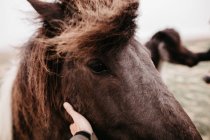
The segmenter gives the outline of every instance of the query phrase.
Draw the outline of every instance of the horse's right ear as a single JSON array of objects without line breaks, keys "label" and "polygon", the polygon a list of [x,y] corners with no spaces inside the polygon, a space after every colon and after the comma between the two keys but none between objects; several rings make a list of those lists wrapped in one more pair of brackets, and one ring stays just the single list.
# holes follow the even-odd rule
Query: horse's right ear
[{"label": "horse's right ear", "polygon": [[62,12],[61,4],[59,3],[53,3],[45,2],[37,0],[28,0],[28,1],[32,6],[39,14],[43,19],[44,20],[46,21],[58,19],[62,19],[63,15],[63,10]]}]

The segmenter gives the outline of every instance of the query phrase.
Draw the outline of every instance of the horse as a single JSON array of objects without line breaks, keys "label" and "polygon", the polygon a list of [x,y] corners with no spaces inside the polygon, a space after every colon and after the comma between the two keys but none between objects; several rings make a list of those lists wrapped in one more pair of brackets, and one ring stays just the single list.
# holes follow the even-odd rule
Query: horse
[{"label": "horse", "polygon": [[210,61],[210,48],[208,51],[204,52],[195,53],[187,49],[183,44],[181,38],[179,34],[176,30],[172,28],[168,28],[168,29],[161,30],[154,34],[148,42],[146,42],[145,46],[150,50],[152,57],[152,59],[157,69],[160,70],[161,62],[165,61],[176,64],[179,64],[187,66],[192,67],[196,66],[199,62],[206,61]]},{"label": "horse", "polygon": [[55,140],[66,140],[73,136],[69,132],[69,124],[73,122],[72,118],[67,115],[62,106],[65,101],[71,103],[73,107],[90,121],[99,140],[185,140],[201,140],[202,138],[191,120],[181,106],[163,83],[160,76],[151,59],[150,52],[137,41],[135,37],[137,10],[139,6],[139,0],[133,0],[62,0],[52,3],[35,0],[28,0],[29,2],[39,15],[42,25],[37,32],[21,50],[21,59],[14,71],[17,71],[13,80],[9,93],[3,93],[2,97],[7,100],[4,106],[8,108],[7,112],[3,112],[2,118],[10,118],[10,125],[7,129],[0,124],[0,132],[5,131],[0,136],[5,135],[4,140],[12,139],[17,140],[46,140],[50,139]]}]

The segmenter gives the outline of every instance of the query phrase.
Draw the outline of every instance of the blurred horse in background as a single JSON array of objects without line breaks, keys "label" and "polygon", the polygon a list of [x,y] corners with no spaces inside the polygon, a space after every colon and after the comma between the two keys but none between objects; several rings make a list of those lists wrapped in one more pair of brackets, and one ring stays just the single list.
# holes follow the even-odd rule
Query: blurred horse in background
[{"label": "blurred horse in background", "polygon": [[151,39],[145,44],[148,49],[150,50],[152,57],[152,59],[157,69],[160,69],[161,62],[166,61],[171,63],[185,65],[191,67],[195,66],[200,62],[205,61],[209,61],[210,59],[210,48],[207,52],[203,52],[195,53],[186,48],[183,44],[181,38],[179,34],[176,30],[172,29],[164,29],[166,30],[159,31],[153,35]]}]

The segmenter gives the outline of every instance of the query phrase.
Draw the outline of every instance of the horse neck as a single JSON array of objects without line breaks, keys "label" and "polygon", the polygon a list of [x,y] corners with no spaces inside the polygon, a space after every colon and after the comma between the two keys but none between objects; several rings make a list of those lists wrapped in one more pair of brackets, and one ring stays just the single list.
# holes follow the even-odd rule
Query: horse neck
[{"label": "horse neck", "polygon": [[159,47],[158,49],[160,42],[159,41],[151,39],[151,40],[146,43],[145,46],[149,49],[151,54],[152,60],[157,70],[158,68],[159,70],[161,63],[161,55],[160,57]]}]

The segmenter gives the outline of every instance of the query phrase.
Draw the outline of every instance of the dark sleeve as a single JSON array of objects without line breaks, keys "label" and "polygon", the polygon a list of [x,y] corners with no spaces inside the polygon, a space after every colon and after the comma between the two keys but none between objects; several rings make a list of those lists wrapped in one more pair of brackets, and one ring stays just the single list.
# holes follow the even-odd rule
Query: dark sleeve
[{"label": "dark sleeve", "polygon": [[97,136],[96,138],[95,134],[90,135],[90,134],[84,131],[79,131],[81,132],[77,132],[70,140],[97,140]]},{"label": "dark sleeve", "polygon": [[70,140],[91,140],[91,136],[88,132],[82,131],[80,131],[76,133]]},{"label": "dark sleeve", "polygon": [[80,135],[76,135],[74,136],[69,140],[90,140],[84,136]]}]

